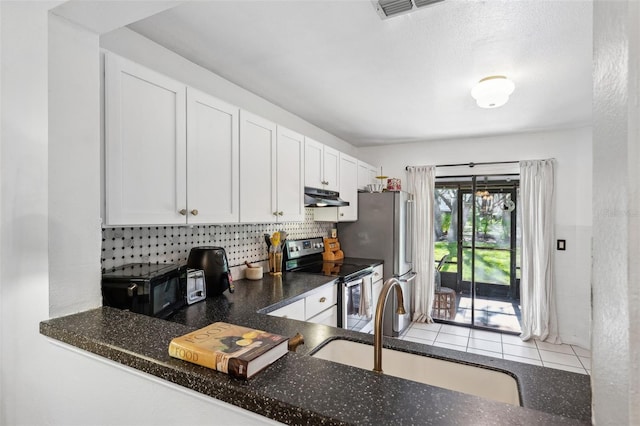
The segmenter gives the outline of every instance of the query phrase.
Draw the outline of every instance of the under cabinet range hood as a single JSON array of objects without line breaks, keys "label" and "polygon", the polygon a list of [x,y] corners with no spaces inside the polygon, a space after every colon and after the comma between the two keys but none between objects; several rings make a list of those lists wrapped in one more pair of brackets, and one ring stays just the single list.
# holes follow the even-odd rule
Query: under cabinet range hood
[{"label": "under cabinet range hood", "polygon": [[340,199],[339,192],[307,187],[303,188],[305,193],[304,198],[305,207],[312,207],[316,208],[321,207],[342,207],[349,206],[349,202]]}]

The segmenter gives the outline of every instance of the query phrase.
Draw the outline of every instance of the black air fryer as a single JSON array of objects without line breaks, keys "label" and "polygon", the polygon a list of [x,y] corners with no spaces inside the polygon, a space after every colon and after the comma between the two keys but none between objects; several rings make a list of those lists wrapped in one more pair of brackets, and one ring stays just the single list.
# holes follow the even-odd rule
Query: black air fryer
[{"label": "black air fryer", "polygon": [[193,247],[190,251],[187,264],[188,268],[199,269],[204,270],[207,297],[218,296],[228,289],[231,294],[234,290],[234,287],[230,270],[229,269],[227,257],[224,248],[220,247],[205,246],[203,247]]}]

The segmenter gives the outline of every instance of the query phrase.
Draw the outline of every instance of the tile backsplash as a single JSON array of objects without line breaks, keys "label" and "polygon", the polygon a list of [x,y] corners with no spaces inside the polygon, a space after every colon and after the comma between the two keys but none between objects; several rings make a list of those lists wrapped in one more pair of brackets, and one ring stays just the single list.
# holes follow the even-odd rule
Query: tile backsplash
[{"label": "tile backsplash", "polygon": [[261,224],[237,224],[174,226],[151,226],[102,228],[102,251],[101,262],[103,271],[129,263],[186,263],[191,248],[195,246],[220,246],[225,248],[230,266],[242,265],[245,261],[260,262],[267,259],[267,246],[264,240],[264,233],[272,234],[276,231],[286,231],[289,239],[297,239],[313,237],[328,237],[335,224],[313,221],[313,209],[306,209],[304,222],[296,222]]}]

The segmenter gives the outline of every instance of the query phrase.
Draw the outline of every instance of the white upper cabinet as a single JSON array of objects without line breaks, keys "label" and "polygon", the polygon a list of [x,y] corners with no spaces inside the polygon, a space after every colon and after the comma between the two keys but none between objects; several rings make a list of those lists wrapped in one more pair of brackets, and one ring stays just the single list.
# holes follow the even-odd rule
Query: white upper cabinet
[{"label": "white upper cabinet", "polygon": [[240,221],[250,223],[296,221],[304,221],[304,171],[303,167],[304,153],[304,136],[243,110],[240,116],[240,162],[241,166]]},{"label": "white upper cabinet", "polygon": [[305,186],[319,189],[324,187],[324,161],[323,157],[324,145],[308,137],[305,140]]},{"label": "white upper cabinet", "polygon": [[323,189],[338,191],[340,190],[340,169],[339,164],[340,152],[330,147],[325,145],[324,148],[323,158],[324,162],[324,177],[325,185]]},{"label": "white upper cabinet", "polygon": [[304,136],[278,125],[277,130],[277,154],[276,158],[277,178],[277,201],[278,221],[303,221],[305,213],[304,206],[304,163],[305,141]]},{"label": "white upper cabinet", "polygon": [[239,217],[239,109],[215,98],[118,56],[108,53],[105,60],[105,225],[238,223]]},{"label": "white upper cabinet", "polygon": [[305,138],[305,159],[304,163],[305,177],[304,182],[307,187],[337,191],[339,190],[339,151],[318,142],[310,138]]},{"label": "white upper cabinet", "polygon": [[351,204],[346,207],[338,207],[338,221],[356,221],[358,217],[358,163],[356,159],[343,153],[340,153],[340,184],[339,188],[340,196],[343,200],[347,201]]},{"label": "white upper cabinet", "polygon": [[241,184],[240,191],[240,221],[252,223],[275,222],[277,218],[276,179],[276,151],[277,125],[271,122],[241,109],[240,116],[240,180]]},{"label": "white upper cabinet", "polygon": [[344,153],[339,153],[339,169],[340,179],[339,188],[340,198],[349,202],[349,206],[343,207],[330,207],[314,208],[314,220],[318,221],[329,222],[356,221],[358,217],[358,160]]},{"label": "white upper cabinet", "polygon": [[221,223],[264,223],[305,221],[304,186],[341,192],[341,198],[351,203],[350,207],[315,209],[316,220],[345,221],[357,220],[357,189],[365,186],[367,166],[370,174],[376,175],[372,167],[334,149],[218,99],[112,53],[105,53],[105,181],[104,185],[105,211],[104,223],[108,226],[141,225],[175,225]]},{"label": "white upper cabinet", "polygon": [[366,185],[371,184],[380,183],[378,179],[376,179],[377,173],[375,167],[368,164],[359,160],[358,161],[358,189],[362,190],[366,190]]},{"label": "white upper cabinet", "polygon": [[239,216],[239,109],[193,88],[188,88],[187,97],[187,223],[193,224],[212,223],[238,223]]},{"label": "white upper cabinet", "polygon": [[176,224],[185,223],[185,217],[179,211],[186,211],[186,140],[185,85],[115,55],[106,54],[105,62],[105,224],[110,225],[155,224]]}]

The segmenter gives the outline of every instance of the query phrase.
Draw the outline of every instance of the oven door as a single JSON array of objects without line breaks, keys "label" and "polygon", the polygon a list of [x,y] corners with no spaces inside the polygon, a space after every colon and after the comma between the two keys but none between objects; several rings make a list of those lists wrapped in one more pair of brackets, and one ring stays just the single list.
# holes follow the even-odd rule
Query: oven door
[{"label": "oven door", "polygon": [[373,305],[372,290],[373,274],[369,274],[350,281],[343,282],[342,303],[342,318],[341,327],[346,329],[368,333],[373,329],[373,317],[375,309]]}]

